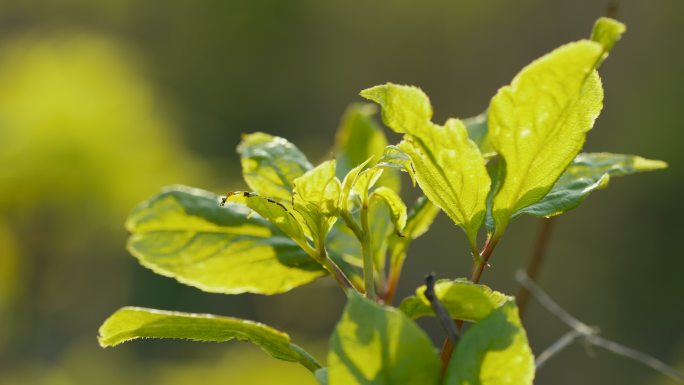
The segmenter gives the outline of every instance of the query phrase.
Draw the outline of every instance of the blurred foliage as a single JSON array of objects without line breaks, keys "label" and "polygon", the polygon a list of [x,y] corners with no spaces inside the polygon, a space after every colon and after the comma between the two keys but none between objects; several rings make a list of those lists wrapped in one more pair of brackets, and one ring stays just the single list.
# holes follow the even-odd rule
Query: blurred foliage
[{"label": "blurred foliage", "polygon": [[[99,350],[95,337],[99,323],[112,309],[127,303],[254,318],[311,339],[326,340],[341,309],[341,297],[322,282],[310,290],[304,289],[273,298],[211,296],[149,273],[125,252],[124,219],[135,204],[153,195],[164,185],[179,183],[207,188],[238,188],[239,165],[234,150],[241,132],[263,131],[289,138],[314,160],[328,158],[339,116],[362,88],[389,81],[419,85],[430,94],[440,122],[447,116],[471,116],[480,112],[498,88],[534,57],[585,32],[605,9],[606,1],[543,2],[539,0],[437,1],[419,4],[408,0],[322,2],[313,0],[232,2],[39,0],[0,0],[0,295],[0,384],[193,383],[201,375],[205,384],[304,384],[311,380],[305,369],[269,360],[261,351],[204,344],[135,344],[122,350]],[[678,204],[683,186],[681,142],[684,52],[681,48],[683,2],[676,0],[641,2],[624,0],[618,17],[631,28],[603,70],[607,101],[585,150],[607,149],[667,160],[671,168],[666,172],[615,182],[617,188],[598,193],[559,222],[540,281],[551,295],[579,317],[600,325],[607,336],[673,363],[684,336],[684,313],[678,297],[683,291],[684,248],[678,242],[684,206]],[[443,218],[411,248],[398,298],[410,293],[430,270],[451,278],[468,274],[469,257],[453,253],[468,247],[457,240],[452,226]],[[652,372],[601,353],[592,361],[579,347],[561,355],[539,374],[539,383],[567,384],[640,383],[654,379]],[[514,292],[512,270],[523,264],[536,234],[536,223],[525,217],[501,245],[484,280],[498,290]],[[525,319],[536,352],[548,346],[564,329],[533,306]],[[439,336],[439,326],[426,323],[427,329]],[[320,313],[308,318],[313,302]],[[244,378],[249,365],[257,377]]]}]

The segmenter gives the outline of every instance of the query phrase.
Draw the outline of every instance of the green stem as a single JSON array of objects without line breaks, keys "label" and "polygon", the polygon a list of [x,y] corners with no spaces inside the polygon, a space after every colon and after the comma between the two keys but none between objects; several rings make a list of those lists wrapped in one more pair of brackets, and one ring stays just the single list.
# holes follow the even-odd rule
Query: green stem
[{"label": "green stem", "polygon": [[361,223],[362,237],[361,241],[363,254],[363,268],[366,296],[368,299],[375,300],[376,298],[374,276],[374,268],[372,251],[371,246],[371,235],[368,214],[368,202],[367,200],[363,202],[361,213]]},{"label": "green stem", "polygon": [[324,267],[344,290],[352,289],[356,290],[356,289],[349,279],[339,267],[333,260],[329,258],[324,248],[321,254],[321,263]]}]

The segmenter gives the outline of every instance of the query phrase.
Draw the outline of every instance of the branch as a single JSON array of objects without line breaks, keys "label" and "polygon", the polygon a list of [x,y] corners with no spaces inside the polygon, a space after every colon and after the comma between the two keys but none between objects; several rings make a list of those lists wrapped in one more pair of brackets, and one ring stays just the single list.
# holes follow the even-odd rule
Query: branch
[{"label": "branch", "polygon": [[459,331],[448,312],[435,293],[434,288],[436,278],[434,272],[426,276],[426,289],[424,292],[425,297],[430,302],[431,306],[447,335],[448,340],[450,341],[452,345],[455,345],[458,339]]},{"label": "branch", "polygon": [[516,280],[531,293],[534,298],[551,313],[572,329],[539,355],[536,361],[537,371],[546,362],[580,337],[589,344],[603,348],[615,354],[631,359],[649,367],[676,381],[684,383],[684,374],[653,357],[634,349],[606,339],[598,335],[598,329],[584,324],[562,308],[554,301],[533,281],[527,275],[524,271],[520,270],[516,275]]}]

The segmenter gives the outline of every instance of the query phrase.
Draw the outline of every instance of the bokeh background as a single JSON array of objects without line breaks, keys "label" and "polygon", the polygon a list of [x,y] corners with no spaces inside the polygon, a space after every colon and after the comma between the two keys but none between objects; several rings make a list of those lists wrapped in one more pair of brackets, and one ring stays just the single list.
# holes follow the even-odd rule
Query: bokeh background
[{"label": "bokeh background", "polygon": [[[258,0],[252,1],[56,0],[0,0],[0,384],[315,384],[305,368],[272,360],[256,348],[244,343],[214,344],[146,340],[103,351],[96,343],[97,326],[116,309],[126,304],[176,310],[215,313],[255,319],[289,332],[297,342],[324,359],[328,336],[343,306],[342,293],[327,279],[275,297],[206,294],[149,272],[126,253],[123,223],[130,209],[168,184],[183,183],[219,192],[243,188],[235,148],[242,132],[263,131],[290,138],[314,160],[328,158],[338,121],[347,104],[360,101],[358,90],[387,81],[419,85],[432,97],[437,119],[474,116],[485,108],[491,96],[528,62],[562,43],[588,36],[594,20],[606,12],[607,0],[547,1],[537,0],[443,1],[378,0],[374,1]],[[681,237],[684,125],[684,3],[680,0],[622,1],[618,17],[628,25],[628,33],[602,68],[606,97],[605,108],[587,142],[586,150],[631,153],[669,161],[669,170],[614,180],[608,190],[595,193],[580,208],[558,219],[540,282],[553,297],[583,321],[600,326],[604,335],[681,367],[684,363],[684,248]],[[635,363],[576,345],[550,362],[538,375],[537,384],[670,384],[668,380]],[[429,233],[413,245],[398,297],[411,293],[428,271],[443,277],[467,276],[470,264],[464,235],[442,215]],[[525,218],[514,223],[497,252],[483,281],[499,290],[516,293],[513,272],[529,258],[539,221]],[[566,331],[564,326],[534,303],[525,319],[534,351],[539,352]],[[438,342],[440,328],[428,320],[422,323]]]}]

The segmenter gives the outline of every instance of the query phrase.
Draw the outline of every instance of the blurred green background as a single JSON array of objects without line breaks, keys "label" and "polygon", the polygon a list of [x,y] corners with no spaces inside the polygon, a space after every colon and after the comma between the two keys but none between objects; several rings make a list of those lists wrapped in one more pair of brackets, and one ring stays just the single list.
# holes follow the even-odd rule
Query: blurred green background
[{"label": "blurred green background", "polygon": [[[594,20],[606,12],[607,1],[492,0],[488,1],[284,1],[22,0],[0,0],[0,384],[315,384],[305,368],[274,361],[249,344],[203,344],[168,341],[135,342],[115,349],[100,349],[95,338],[99,324],[114,310],[126,304],[176,310],[215,313],[255,319],[289,332],[297,342],[324,358],[329,333],[341,311],[343,296],[328,278],[275,297],[206,294],[149,272],[126,253],[123,222],[132,207],[168,184],[185,183],[220,193],[244,187],[234,149],[242,132],[263,131],[289,138],[314,160],[328,157],[340,115],[361,89],[388,81],[418,85],[430,95],[440,122],[448,116],[467,117],[483,111],[492,95],[528,62],[563,43],[587,36]],[[629,30],[601,70],[606,92],[605,108],[587,142],[586,150],[633,153],[670,162],[667,170],[613,181],[609,189],[592,195],[583,206],[558,220],[540,281],[548,292],[581,320],[600,327],[604,335],[682,367],[684,363],[684,255],[682,218],[684,98],[684,3],[680,0],[622,1],[618,16]],[[648,369],[598,350],[590,354],[576,345],[549,363],[538,375],[537,384],[670,384]],[[441,278],[467,276],[470,262],[464,235],[442,216],[429,234],[413,244],[398,297],[411,293],[427,272],[436,271]],[[516,221],[499,248],[483,281],[500,290],[516,293],[513,271],[526,262],[539,222],[528,218]],[[533,303],[526,319],[533,350],[538,353],[566,331],[564,326]],[[422,323],[438,342],[441,332],[435,322]]]}]

